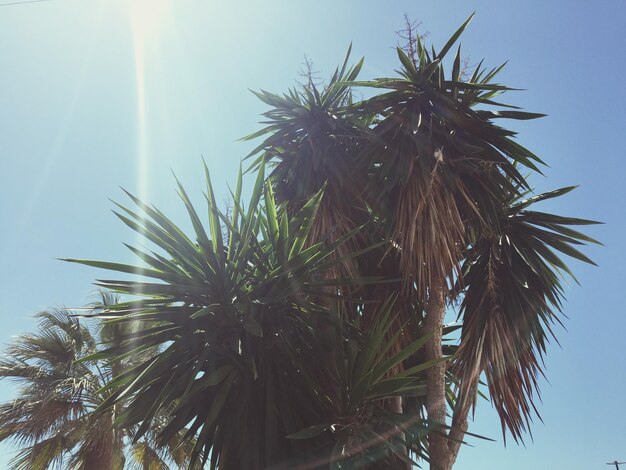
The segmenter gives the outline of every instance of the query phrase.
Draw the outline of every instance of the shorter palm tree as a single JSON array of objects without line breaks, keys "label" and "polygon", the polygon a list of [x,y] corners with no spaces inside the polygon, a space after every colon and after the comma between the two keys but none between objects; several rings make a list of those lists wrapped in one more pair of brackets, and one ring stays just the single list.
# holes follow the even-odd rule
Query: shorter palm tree
[{"label": "shorter palm tree", "polygon": [[[129,332],[121,330],[119,325],[100,324],[97,328],[91,329],[65,309],[37,313],[38,324],[36,333],[21,334],[8,346],[0,360],[0,378],[11,378],[18,383],[18,396],[14,400],[0,404],[0,441],[8,440],[20,448],[11,462],[11,468],[32,470],[54,468],[71,468],[95,470],[117,468],[168,469],[167,461],[183,467],[188,464],[189,443],[173,440],[169,447],[157,448],[155,436],[159,429],[159,420],[154,421],[151,428],[139,442],[133,442],[130,437],[136,429],[115,427],[114,422],[117,416],[125,411],[123,402],[103,412],[94,412],[110,394],[105,386],[138,359],[132,358],[116,362],[99,360],[98,353],[104,343],[109,346],[120,344]],[[91,305],[88,310],[95,313],[104,306],[118,300],[108,293],[103,293],[101,303]]]},{"label": "shorter palm tree", "polygon": [[[262,161],[248,204],[243,204],[241,169],[233,199],[233,210],[229,218],[218,209],[206,166],[208,224],[203,222],[180,182],[179,191],[194,230],[189,236],[158,209],[128,194],[137,208],[119,207],[122,221],[153,244],[154,251],[129,247],[141,260],[141,266],[90,260],[67,260],[123,274],[138,274],[130,280],[98,280],[97,286],[132,296],[133,300],[109,306],[98,314],[113,326],[144,321],[133,335],[132,349],[111,345],[102,357],[128,357],[137,352],[162,347],[159,353],[128,369],[108,385],[113,395],[100,407],[104,412],[126,402],[126,411],[117,420],[123,427],[139,426],[135,435],[139,440],[164,409],[167,423],[157,438],[166,443],[182,432],[195,438],[191,461],[217,469],[403,468],[427,457],[426,438],[431,426],[420,411],[425,391],[425,371],[447,358],[422,362],[416,354],[428,339],[410,337],[400,321],[396,295],[368,307],[376,313],[366,320],[362,313],[365,305],[342,290],[339,295],[328,290],[339,283],[360,288],[377,285],[377,278],[340,279],[330,276],[343,261],[352,261],[378,246],[366,248],[347,257],[335,256],[338,249],[365,230],[357,228],[335,240],[307,245],[325,194],[323,189],[293,213],[275,199],[272,181],[266,181]],[[415,412],[405,416],[388,405],[411,397]]]}]

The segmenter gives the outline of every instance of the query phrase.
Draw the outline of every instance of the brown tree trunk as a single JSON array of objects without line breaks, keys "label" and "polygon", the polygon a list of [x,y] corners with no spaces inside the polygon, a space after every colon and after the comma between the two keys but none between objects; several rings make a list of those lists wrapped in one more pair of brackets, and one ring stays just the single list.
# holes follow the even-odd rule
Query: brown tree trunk
[{"label": "brown tree trunk", "polygon": [[[449,449],[450,469],[455,462],[461,446],[461,442],[464,438],[468,427],[468,419],[470,408],[472,407],[472,403],[468,398],[459,409],[455,409],[449,434],[449,439],[447,444]],[[473,397],[475,396],[478,384],[478,378],[476,378],[470,389],[469,397]]]},{"label": "brown tree trunk", "polygon": [[[445,428],[441,427],[446,424],[446,385],[445,381],[446,365],[444,361],[427,370],[427,387],[426,406],[428,418],[432,428],[435,432],[431,432],[428,437],[430,464],[430,470],[450,470],[452,464],[450,451],[445,434]],[[432,281],[429,287],[429,295],[424,325],[426,334],[432,334],[425,346],[426,361],[442,358],[442,329],[445,313],[445,300],[446,284],[445,279],[438,278]]]}]

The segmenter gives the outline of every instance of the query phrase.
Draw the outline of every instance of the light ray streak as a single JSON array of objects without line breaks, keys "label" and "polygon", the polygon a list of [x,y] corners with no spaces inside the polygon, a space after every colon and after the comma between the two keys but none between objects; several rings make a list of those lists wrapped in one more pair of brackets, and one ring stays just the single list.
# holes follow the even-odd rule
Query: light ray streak
[{"label": "light ray streak", "polygon": [[[147,85],[146,60],[149,46],[157,46],[156,40],[166,4],[166,0],[133,0],[130,6],[131,24],[135,70],[135,81],[137,105],[137,159],[136,163],[137,181],[137,195],[141,201],[147,202],[149,194],[150,172],[150,151],[147,106]],[[145,241],[145,228],[143,227],[138,233],[138,243]],[[143,292],[137,292],[140,297]]]}]

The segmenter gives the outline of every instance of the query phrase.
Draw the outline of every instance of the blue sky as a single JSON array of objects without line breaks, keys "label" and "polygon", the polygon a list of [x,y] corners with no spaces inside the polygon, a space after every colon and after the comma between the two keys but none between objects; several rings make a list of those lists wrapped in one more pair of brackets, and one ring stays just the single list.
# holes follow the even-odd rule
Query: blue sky
[{"label": "blue sky", "polygon": [[[626,460],[626,353],[626,324],[623,295],[626,260],[624,248],[626,188],[625,180],[626,68],[624,64],[626,9],[624,2],[540,1],[315,1],[277,0],[224,2],[192,0],[55,0],[0,8],[0,322],[0,343],[33,327],[32,314],[49,306],[79,306],[91,300],[98,271],[57,261],[57,256],[131,261],[121,242],[135,242],[133,234],[113,217],[110,199],[125,201],[120,186],[145,197],[184,225],[183,209],[175,194],[172,169],[200,202],[202,156],[208,161],[219,197],[226,197],[227,181],[232,183],[240,160],[253,146],[236,139],[259,128],[260,113],[266,108],[247,89],[283,91],[292,86],[305,53],[324,77],[330,73],[352,41],[355,58],[365,56],[362,78],[390,75],[396,66],[394,31],[403,27],[403,13],[423,22],[422,28],[438,46],[474,11],[478,13],[462,39],[464,54],[473,65],[483,58],[491,66],[510,60],[499,81],[527,91],[511,93],[507,101],[549,116],[540,120],[516,124],[520,141],[547,161],[546,178],[533,178],[538,191],[580,183],[581,187],[563,199],[545,205],[546,210],[606,222],[588,231],[606,245],[585,250],[600,266],[595,268],[572,262],[582,286],[568,282],[565,329],[558,332],[560,345],[551,344],[546,361],[548,381],[542,383],[541,421],[536,420],[526,446],[502,445],[498,419],[488,403],[480,403],[471,431],[497,439],[495,443],[470,440],[474,447],[462,449],[456,469],[606,469],[605,461]],[[0,446],[0,467],[7,466],[10,448]],[[12,388],[0,382],[0,400],[10,399]]]}]

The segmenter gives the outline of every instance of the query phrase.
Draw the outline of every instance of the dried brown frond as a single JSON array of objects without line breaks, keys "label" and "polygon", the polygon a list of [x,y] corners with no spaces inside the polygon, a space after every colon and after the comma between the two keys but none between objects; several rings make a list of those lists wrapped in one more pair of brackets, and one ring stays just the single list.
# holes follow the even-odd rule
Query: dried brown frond
[{"label": "dried brown frond", "polygon": [[411,289],[414,283],[421,298],[426,298],[427,289],[435,279],[446,279],[459,272],[460,247],[464,233],[464,225],[453,194],[441,181],[441,162],[437,160],[431,173],[425,177],[419,173],[419,167],[411,164],[411,174],[403,188],[397,192],[393,236],[400,248],[400,265],[403,275],[405,289]]}]

